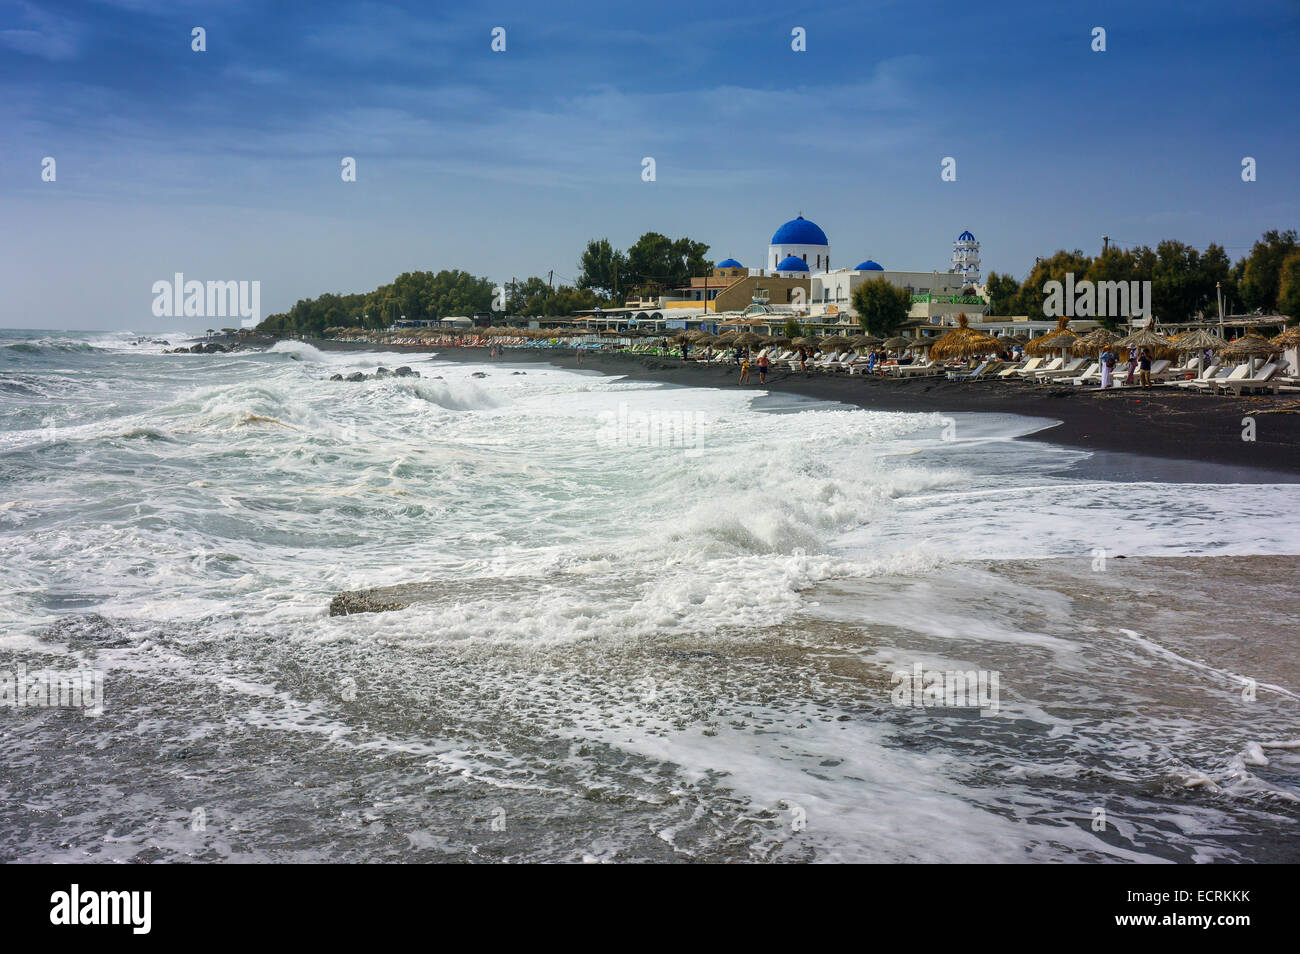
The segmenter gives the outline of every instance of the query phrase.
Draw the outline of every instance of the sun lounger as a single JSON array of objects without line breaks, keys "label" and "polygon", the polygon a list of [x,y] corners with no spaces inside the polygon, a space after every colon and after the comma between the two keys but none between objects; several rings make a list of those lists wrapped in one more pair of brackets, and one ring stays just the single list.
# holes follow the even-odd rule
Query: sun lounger
[{"label": "sun lounger", "polygon": [[1198,380],[1186,382],[1186,386],[1194,390],[1213,393],[1220,385],[1232,380],[1239,380],[1247,377],[1250,371],[1249,362],[1230,369],[1221,367],[1219,371],[1212,379]]},{"label": "sun lounger", "polygon": [[984,375],[996,362],[990,360],[986,360],[979,365],[973,370],[968,372],[954,371],[949,371],[947,374],[947,380],[974,380]]},{"label": "sun lounger", "polygon": [[[1195,378],[1188,380],[1170,382],[1171,384],[1184,389],[1189,389],[1202,387],[1212,381],[1220,373],[1220,365],[1217,363],[1211,363],[1204,368]],[[1226,369],[1222,372],[1226,375],[1228,373]]]},{"label": "sun lounger", "polygon": [[1027,377],[1043,366],[1043,359],[1040,357],[1031,357],[1031,360],[1026,361],[1017,368],[1009,368],[997,373],[999,378],[1008,378],[1016,374],[1022,377]]},{"label": "sun lounger", "polygon": [[[1245,392],[1257,390],[1271,389],[1276,393],[1279,385],[1273,380],[1279,367],[1277,363],[1269,363],[1260,368],[1254,375],[1235,379],[1231,377],[1220,383],[1216,382],[1216,387],[1220,393],[1232,392],[1234,396],[1239,396]],[[1242,366],[1249,368],[1249,364]]]},{"label": "sun lounger", "polygon": [[1092,382],[1100,380],[1100,372],[1101,366],[1099,362],[1092,362],[1084,372],[1071,380],[1072,384],[1077,387]]},{"label": "sun lounger", "polygon": [[1077,376],[1087,359],[1079,358],[1055,368],[1048,368],[1037,372],[1034,376],[1037,383],[1044,384],[1056,379]]},{"label": "sun lounger", "polygon": [[1040,373],[1048,372],[1060,369],[1064,364],[1064,359],[1060,358],[1056,358],[1046,365],[1035,369],[1025,368],[1018,373],[1020,377],[1027,380]]}]

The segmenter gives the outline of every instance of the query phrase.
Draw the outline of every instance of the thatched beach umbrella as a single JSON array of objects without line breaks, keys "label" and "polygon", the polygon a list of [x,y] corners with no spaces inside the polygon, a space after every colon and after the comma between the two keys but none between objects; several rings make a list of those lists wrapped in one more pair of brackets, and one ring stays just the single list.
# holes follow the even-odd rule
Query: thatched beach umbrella
[{"label": "thatched beach umbrella", "polygon": [[1087,357],[1100,354],[1107,348],[1119,340],[1119,335],[1105,328],[1098,328],[1078,339],[1073,346],[1072,350],[1075,355],[1081,357]]},{"label": "thatched beach umbrella", "polygon": [[850,339],[839,335],[834,335],[824,338],[821,342],[821,346],[823,350],[828,348],[837,349],[842,349],[850,346]]},{"label": "thatched beach umbrella", "polygon": [[1255,358],[1260,357],[1267,357],[1277,352],[1278,348],[1272,344],[1269,340],[1254,332],[1250,332],[1244,336],[1228,343],[1222,350],[1222,355],[1235,359],[1248,359],[1250,363],[1250,372],[1253,377],[1255,370]]},{"label": "thatched beach umbrella", "polygon": [[1270,343],[1280,350],[1300,347],[1300,324],[1284,331],[1270,340]]},{"label": "thatched beach umbrella", "polygon": [[793,340],[792,344],[798,347],[804,347],[815,351],[820,347],[820,341],[815,337],[805,336],[796,338]]},{"label": "thatched beach umbrella", "polygon": [[746,347],[752,347],[763,342],[763,337],[753,332],[742,332],[734,337],[734,343]]},{"label": "thatched beach umbrella", "polygon": [[958,317],[958,327],[942,335],[931,345],[930,352],[932,360],[939,361],[955,358],[971,358],[1000,350],[1000,343],[991,335],[969,328],[967,316],[962,312]]},{"label": "thatched beach umbrella", "polygon": [[885,348],[895,352],[903,350],[907,348],[914,343],[914,339],[910,339],[904,336],[894,336],[883,341],[882,343]]},{"label": "thatched beach umbrella", "polygon": [[1207,350],[1219,353],[1228,344],[1222,337],[1205,330],[1195,330],[1178,335],[1175,339],[1171,339],[1173,349],[1179,354],[1198,353],[1198,371],[1204,371],[1204,354]]},{"label": "thatched beach umbrella", "polygon": [[1068,329],[1069,317],[1061,316],[1058,320],[1058,328],[1042,336],[1032,339],[1026,344],[1024,349],[1026,353],[1034,357],[1041,357],[1050,352],[1057,351],[1061,352],[1063,358],[1072,348],[1080,338]]},{"label": "thatched beach umbrella", "polygon": [[1137,348],[1146,348],[1149,352],[1162,351],[1168,350],[1171,346],[1170,340],[1148,329],[1144,328],[1125,337],[1114,343],[1115,347],[1122,349]]}]

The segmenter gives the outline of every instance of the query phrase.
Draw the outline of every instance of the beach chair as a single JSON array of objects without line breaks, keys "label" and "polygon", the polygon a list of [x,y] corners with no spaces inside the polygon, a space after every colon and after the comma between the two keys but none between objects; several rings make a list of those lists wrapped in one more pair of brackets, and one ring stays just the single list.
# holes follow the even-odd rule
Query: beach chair
[{"label": "beach chair", "polygon": [[956,371],[949,371],[946,376],[948,380],[970,380],[981,376],[988,368],[991,362],[987,360],[978,365],[974,370],[968,372]]},{"label": "beach chair", "polygon": [[1044,373],[1060,369],[1064,364],[1064,359],[1059,357],[1052,360],[1049,364],[1035,369],[1027,367],[1019,372],[1019,376],[1023,379],[1027,380],[1039,373]]},{"label": "beach chair", "polygon": [[1155,381],[1166,375],[1173,373],[1170,369],[1171,361],[1165,359],[1161,359],[1153,362],[1149,372],[1151,380]]},{"label": "beach chair", "polygon": [[[1270,389],[1277,394],[1278,384],[1274,379],[1279,366],[1277,363],[1268,363],[1261,367],[1254,375],[1235,379],[1230,377],[1221,383],[1216,383],[1216,387],[1220,393],[1227,393],[1231,391],[1234,396],[1240,396],[1243,392]],[[1250,368],[1248,363],[1245,367]]]},{"label": "beach chair", "polygon": [[889,368],[889,374],[899,378],[905,378],[937,375],[943,371],[942,365],[931,361],[927,357],[923,362],[911,365],[894,365]]},{"label": "beach chair", "polygon": [[1072,379],[1071,383],[1076,387],[1082,386],[1088,383],[1100,380],[1100,374],[1101,366],[1099,362],[1093,362],[1083,373]]},{"label": "beach chair", "polygon": [[1172,383],[1181,388],[1186,389],[1190,389],[1202,386],[1214,380],[1220,370],[1220,364],[1215,362],[1208,365],[1192,379]]},{"label": "beach chair", "polygon": [[1007,368],[998,373],[998,377],[1003,378],[1008,378],[1016,374],[1022,377],[1027,377],[1043,366],[1043,359],[1040,357],[1031,357],[1031,359],[1022,363],[1018,368]]},{"label": "beach chair", "polygon": [[1221,367],[1215,377],[1185,382],[1184,386],[1191,390],[1213,393],[1219,385],[1231,380],[1238,380],[1249,376],[1249,362],[1230,369]]},{"label": "beach chair", "polygon": [[1045,384],[1058,378],[1066,378],[1078,375],[1087,358],[1077,358],[1056,368],[1043,369],[1035,374],[1035,381],[1040,384]]}]

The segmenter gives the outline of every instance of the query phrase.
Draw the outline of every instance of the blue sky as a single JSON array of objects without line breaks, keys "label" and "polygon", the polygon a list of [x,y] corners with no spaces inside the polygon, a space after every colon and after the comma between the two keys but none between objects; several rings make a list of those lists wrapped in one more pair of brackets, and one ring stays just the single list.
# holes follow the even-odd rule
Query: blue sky
[{"label": "blue sky", "polygon": [[[1249,2],[740,4],[280,3],[112,0],[48,3],[0,0],[0,326],[162,330],[185,324],[151,315],[152,283],[179,271],[199,280],[261,280],[263,315],[326,291],[367,291],[406,270],[459,267],[501,281],[554,270],[558,280],[573,279],[585,240],[602,236],[625,248],[647,229],[708,242],[712,255],[758,267],[775,227],[800,212],[826,229],[837,265],[872,257],[892,269],[944,268],[956,234],[968,228],[983,242],[984,267],[1024,276],[1036,255],[1076,246],[1095,253],[1104,234],[1127,246],[1176,237],[1200,247],[1217,240],[1239,258],[1264,229],[1296,227],[1300,218],[1300,137],[1296,120],[1300,3],[1290,0]],[[340,181],[343,156],[357,159],[358,182]],[[1258,181],[1241,182],[1243,156],[1258,160]],[[44,156],[57,159],[57,182],[40,181]],[[957,159],[957,182],[939,179],[944,156]],[[192,27],[206,28],[207,52],[191,51]],[[491,52],[491,29],[506,28],[507,51]],[[1089,48],[1096,25],[1107,29],[1107,52]],[[807,52],[790,49],[794,27],[806,29]],[[640,178],[645,155],[656,159],[656,182]]]}]

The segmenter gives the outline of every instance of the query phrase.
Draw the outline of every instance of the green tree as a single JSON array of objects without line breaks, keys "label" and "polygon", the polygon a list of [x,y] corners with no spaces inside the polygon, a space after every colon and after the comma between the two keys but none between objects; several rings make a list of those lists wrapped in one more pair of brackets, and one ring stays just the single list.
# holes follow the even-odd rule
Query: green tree
[{"label": "green tree", "polygon": [[629,282],[639,289],[672,289],[686,285],[692,275],[704,275],[714,264],[706,258],[709,245],[686,238],[673,240],[659,233],[646,232],[626,252],[626,265]]},{"label": "green tree", "polygon": [[1278,301],[1281,265],[1283,261],[1300,248],[1297,244],[1297,234],[1295,230],[1269,230],[1256,242],[1240,270],[1239,292],[1246,308],[1272,312],[1279,308]]},{"label": "green tree", "polygon": [[991,272],[988,277],[986,285],[989,301],[990,314],[1004,316],[1012,314],[1010,310],[1020,290],[1020,283],[1010,275],[1003,275],[996,272]]},{"label": "green tree", "polygon": [[851,299],[860,324],[867,333],[883,337],[895,335],[908,316],[911,306],[911,295],[906,289],[897,287],[883,277],[863,282],[852,293]]},{"label": "green tree", "polygon": [[607,238],[589,240],[579,262],[579,277],[576,284],[579,289],[593,289],[608,300],[614,300],[619,293],[627,290],[627,262],[624,253],[614,248]]},{"label": "green tree", "polygon": [[804,336],[804,330],[798,320],[793,317],[789,317],[786,321],[783,329],[783,333],[785,337],[792,339]]},{"label": "green tree", "polygon": [[1279,291],[1277,301],[1277,309],[1279,313],[1287,316],[1290,320],[1288,324],[1293,325],[1300,321],[1300,251],[1296,251],[1287,256],[1282,262],[1279,269]]},{"label": "green tree", "polygon": [[1073,273],[1076,281],[1085,277],[1092,260],[1079,249],[1069,252],[1059,249],[1052,257],[1038,260],[1023,283],[1012,304],[1010,314],[1016,315],[1020,314],[1027,315],[1032,319],[1041,319],[1044,315],[1044,304],[1046,297],[1042,287],[1049,281],[1058,281],[1064,283],[1066,274]]}]

